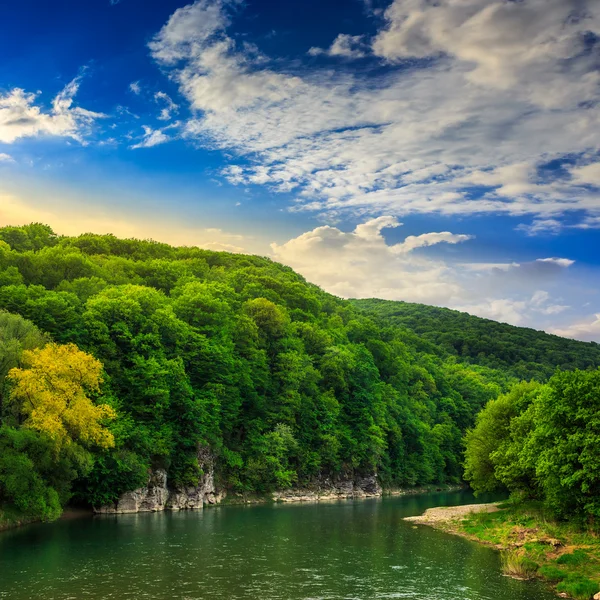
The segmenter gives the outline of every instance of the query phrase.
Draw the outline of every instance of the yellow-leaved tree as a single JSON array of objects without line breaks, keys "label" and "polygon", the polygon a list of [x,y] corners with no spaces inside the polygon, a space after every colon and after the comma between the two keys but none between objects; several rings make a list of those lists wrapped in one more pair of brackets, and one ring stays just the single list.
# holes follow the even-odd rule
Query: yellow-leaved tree
[{"label": "yellow-leaved tree", "polygon": [[104,448],[114,447],[114,437],[105,424],[116,417],[115,411],[106,404],[95,404],[89,397],[90,393],[98,393],[102,380],[102,364],[94,357],[82,351],[74,344],[59,345],[51,343],[40,349],[25,351],[22,358],[23,368],[13,368],[8,375],[11,384],[10,401],[18,403],[24,426],[39,431],[54,440],[58,451],[74,443],[87,447],[95,445]]}]

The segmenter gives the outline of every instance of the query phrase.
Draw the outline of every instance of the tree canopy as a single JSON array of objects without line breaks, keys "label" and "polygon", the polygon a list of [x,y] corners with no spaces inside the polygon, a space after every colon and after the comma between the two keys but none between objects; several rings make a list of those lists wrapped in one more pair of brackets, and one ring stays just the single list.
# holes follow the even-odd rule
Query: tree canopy
[{"label": "tree canopy", "polygon": [[[319,479],[377,474],[383,485],[400,486],[461,481],[464,435],[475,423],[476,415],[489,401],[508,391],[519,378],[516,367],[499,365],[496,359],[472,361],[390,319],[372,315],[311,285],[291,269],[263,258],[91,234],[61,238],[43,226],[0,228],[0,309],[12,314],[0,313],[0,365],[7,364],[4,382],[13,401],[3,404],[0,440],[17,458],[0,469],[0,497],[16,497],[11,473],[26,470],[36,452],[47,456],[57,439],[74,441],[59,446],[72,449],[58,454],[54,469],[33,470],[41,483],[57,494],[38,492],[37,512],[49,515],[74,492],[81,501],[100,506],[145,483],[149,468],[166,468],[172,486],[194,485],[199,479],[198,449],[208,446],[216,456],[218,484],[234,491],[266,493],[277,488],[306,484]],[[573,345],[574,361],[588,361],[589,344]],[[548,353],[535,359],[545,373],[557,365]],[[20,344],[15,352],[2,345],[3,336]],[[18,323],[29,335],[7,332]],[[30,399],[46,407],[39,414]],[[509,328],[511,335],[522,335],[517,328]]]}]

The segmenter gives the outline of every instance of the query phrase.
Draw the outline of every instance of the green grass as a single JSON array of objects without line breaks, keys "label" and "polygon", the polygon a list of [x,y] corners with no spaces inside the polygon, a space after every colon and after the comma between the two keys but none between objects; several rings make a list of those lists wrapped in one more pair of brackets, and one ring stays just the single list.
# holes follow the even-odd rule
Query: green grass
[{"label": "green grass", "polygon": [[590,600],[600,589],[598,584],[583,576],[571,575],[564,581],[558,584],[557,591],[566,593],[577,600]]},{"label": "green grass", "polygon": [[580,550],[575,550],[574,552],[566,554],[561,555],[557,560],[557,564],[578,566],[583,564],[590,559],[586,551]]},{"label": "green grass", "polygon": [[466,519],[455,525],[454,532],[493,546],[503,551],[503,569],[506,574],[522,578],[540,577],[555,586],[557,590],[576,600],[589,600],[600,591],[600,536],[597,532],[583,530],[573,523],[555,521],[539,503],[524,503],[518,504],[509,502],[501,506],[502,510],[495,513],[480,513],[468,515]]},{"label": "green grass", "polygon": [[502,559],[502,568],[504,573],[509,576],[524,579],[531,579],[536,575],[539,568],[539,565],[526,556],[515,551],[508,551],[503,554]]}]

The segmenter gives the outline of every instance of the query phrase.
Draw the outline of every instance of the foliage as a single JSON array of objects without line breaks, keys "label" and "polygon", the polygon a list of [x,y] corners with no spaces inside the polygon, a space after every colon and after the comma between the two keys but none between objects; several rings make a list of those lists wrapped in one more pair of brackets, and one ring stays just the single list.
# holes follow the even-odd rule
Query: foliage
[{"label": "foliage", "polygon": [[545,381],[551,377],[557,367],[566,370],[594,368],[600,364],[600,345],[594,342],[587,343],[560,337],[531,329],[512,326],[449,309],[412,303],[374,299],[350,300],[354,305],[369,313],[383,318],[385,322],[407,329],[435,345],[440,352],[451,354],[466,362],[500,369],[519,379]]},{"label": "foliage", "polygon": [[532,578],[536,573],[539,567],[539,565],[519,552],[514,550],[510,551],[506,551],[502,556],[502,569],[505,574],[515,578],[526,579]]},{"label": "foliage", "polygon": [[[267,259],[102,235],[57,236],[43,225],[0,229],[0,309],[13,314],[0,313],[0,365],[8,365],[11,402],[2,411],[4,425],[58,447],[55,459],[65,477],[59,482],[45,471],[39,477],[63,499],[74,492],[81,501],[96,505],[114,501],[121,493],[144,484],[149,468],[167,468],[170,486],[194,486],[201,475],[197,459],[199,448],[209,447],[216,456],[217,478],[234,491],[267,493],[279,487],[307,484],[317,479],[376,475],[387,486],[459,482],[462,475],[463,436],[483,406],[509,389],[522,363],[481,355],[469,365],[470,355],[453,351],[427,334],[417,335],[391,318],[380,319],[319,289],[288,268]],[[562,360],[559,350],[535,354],[535,369],[545,373]],[[569,347],[574,363],[588,362],[594,347],[573,342]],[[510,328],[500,332],[511,348],[524,330]],[[494,472],[497,482],[505,483],[519,474]],[[30,334],[6,333],[16,323]]]},{"label": "foliage", "polygon": [[100,388],[102,365],[98,360],[80,350],[73,344],[62,345],[48,344],[45,348],[23,351],[23,368],[13,368],[7,375],[11,384],[10,401],[18,404],[24,426],[35,430],[51,439],[59,452],[65,446],[76,443],[86,447],[94,445],[107,449],[114,445],[113,435],[104,426],[105,422],[116,417],[113,409],[105,404],[96,405],[88,398],[88,393],[98,393]]},{"label": "foliage", "polygon": [[556,372],[547,384],[521,384],[513,388],[510,393],[490,402],[478,416],[475,428],[466,434],[465,476],[477,492],[495,489],[502,485],[514,493],[524,493],[531,497],[542,499],[555,514],[563,518],[576,517],[594,523],[600,515],[600,457],[597,450],[600,442],[600,369],[593,371]]}]

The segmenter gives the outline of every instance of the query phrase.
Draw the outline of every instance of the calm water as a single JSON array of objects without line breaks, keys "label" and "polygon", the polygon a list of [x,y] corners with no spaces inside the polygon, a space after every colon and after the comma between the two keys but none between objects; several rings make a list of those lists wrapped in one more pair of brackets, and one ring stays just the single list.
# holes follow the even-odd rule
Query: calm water
[{"label": "calm water", "polygon": [[400,519],[432,506],[458,504],[474,500],[465,492],[405,498],[391,498],[318,504],[239,506],[211,508],[198,512],[129,515],[68,520],[48,525],[34,525],[0,534],[0,598],[45,600],[88,599],[237,599],[334,600],[340,599],[507,600],[549,600],[555,597],[540,584],[513,580],[500,575],[500,556],[491,549],[424,527],[416,528]]}]

